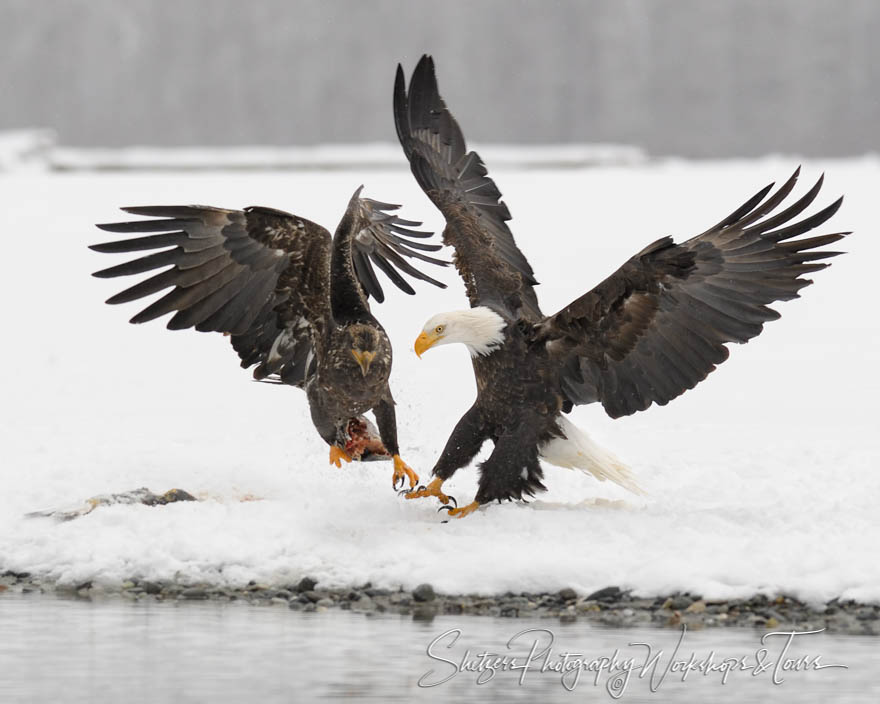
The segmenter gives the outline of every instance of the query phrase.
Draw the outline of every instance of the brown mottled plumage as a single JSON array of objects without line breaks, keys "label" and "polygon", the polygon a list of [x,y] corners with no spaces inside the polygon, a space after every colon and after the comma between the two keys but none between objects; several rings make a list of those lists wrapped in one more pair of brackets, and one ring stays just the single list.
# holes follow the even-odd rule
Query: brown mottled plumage
[{"label": "brown mottled plumage", "polygon": [[[243,367],[255,366],[255,379],[274,379],[306,390],[315,427],[327,443],[342,450],[355,446],[354,459],[398,454],[394,404],[388,384],[392,361],[390,343],[383,328],[369,310],[369,296],[383,302],[384,295],[372,265],[379,267],[403,292],[415,293],[399,271],[438,286],[444,285],[414,268],[404,257],[440,264],[446,264],[421,252],[439,250],[439,246],[416,241],[431,235],[411,229],[421,223],[406,221],[388,212],[400,207],[360,197],[360,187],[351,199],[333,238],[324,227],[297,216],[270,208],[252,207],[240,211],[203,206],[156,206],[124,208],[126,212],[156,219],[98,225],[104,231],[150,235],[95,245],[91,249],[108,254],[158,249],[163,251],[94,273],[102,278],[130,275],[170,267],[108,299],[111,304],[128,302],[171,288],[169,292],[130,319],[139,324],[173,312],[167,328],[219,332],[229,335]],[[375,411],[381,443],[352,437],[350,428],[368,429],[361,416],[370,409]]]},{"label": "brown mottled plumage", "polygon": [[727,342],[745,342],[760,333],[765,322],[780,317],[768,304],[797,297],[799,289],[812,282],[801,276],[828,266],[823,260],[839,253],[817,249],[841,239],[847,232],[794,239],[827,221],[839,208],[842,198],[812,216],[796,220],[818,195],[823,179],[789,207],[778,209],[798,181],[799,170],[774,194],[768,185],[718,224],[678,245],[668,236],[651,243],[600,284],[555,314],[545,317],[537,303],[534,274],[506,225],[511,216],[479,155],[466,149],[464,135],[439,94],[432,58],[423,56],[414,70],[407,92],[402,68],[398,66],[394,92],[394,115],[398,135],[417,182],[445,217],[444,241],[455,248],[454,262],[463,279],[473,314],[458,312],[433,316],[415,346],[420,354],[433,345],[462,341],[471,349],[478,390],[478,399],[457,425],[435,467],[432,485],[410,495],[446,497],[440,489],[442,482],[471,461],[486,438],[495,441],[495,452],[482,464],[477,500],[462,513],[490,500],[517,499],[543,489],[540,457],[563,466],[577,467],[637,490],[625,466],[593,443],[562,417],[576,404],[600,402],[611,417],[620,417],[669,401],[697,384],[728,357]]}]

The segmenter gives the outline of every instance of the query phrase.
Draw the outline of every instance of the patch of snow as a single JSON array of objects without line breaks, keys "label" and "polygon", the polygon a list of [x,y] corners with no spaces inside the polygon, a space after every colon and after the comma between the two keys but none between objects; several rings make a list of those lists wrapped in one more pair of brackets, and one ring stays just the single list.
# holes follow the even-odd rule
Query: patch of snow
[{"label": "patch of snow", "polygon": [[[393,491],[391,462],[328,466],[327,449],[310,423],[305,395],[297,389],[253,383],[226,340],[217,335],[166,331],[162,324],[128,325],[137,305],[105,306],[102,301],[131,282],[96,280],[89,273],[123,259],[88,251],[85,245],[109,239],[92,224],[120,219],[119,206],[162,203],[203,203],[234,207],[258,204],[286,209],[334,228],[358,183],[369,197],[404,204],[400,214],[439,232],[443,220],[406,171],[373,170],[267,173],[0,173],[5,266],[0,282],[0,390],[0,566],[54,576],[64,581],[118,581],[130,576],[243,584],[250,580],[286,583],[308,574],[326,585],[414,586],[425,581],[442,591],[487,592],[574,588],[582,593],[613,584],[647,595],[686,589],[712,599],[781,591],[815,601],[839,597],[880,601],[880,564],[877,560],[880,439],[875,404],[880,392],[880,324],[870,292],[880,245],[876,198],[880,160],[805,162],[799,194],[824,170],[827,184],[816,208],[845,193],[846,202],[825,231],[855,230],[831,268],[816,274],[800,300],[776,305],[783,315],[696,388],[666,406],[613,422],[596,406],[577,408],[570,420],[627,463],[648,495],[639,498],[610,483],[546,465],[547,492],[528,505],[495,505],[444,525],[433,498],[406,502]],[[665,162],[628,168],[522,170],[496,165],[486,160],[514,216],[511,227],[542,284],[537,290],[544,310],[551,313],[593,286],[646,244],[668,233],[682,240],[714,224],[770,180],[785,180],[796,164],[784,158],[729,162]],[[421,284],[413,298],[394,291],[376,311],[396,347],[393,375],[402,457],[426,480],[457,419],[472,403],[476,389],[466,349],[444,346],[417,360],[411,345],[429,316],[466,305],[461,281],[451,268],[435,274],[450,285],[444,292]],[[24,518],[25,513],[146,486],[159,493],[177,487],[209,498],[197,503],[108,506],[69,522]],[[477,472],[472,464],[443,486],[463,505],[474,496]]]},{"label": "patch of snow", "polygon": [[[82,148],[60,147],[52,151],[49,162],[55,170],[205,170],[215,169],[256,170],[266,169],[285,170],[311,169],[334,170],[354,168],[369,169],[406,169],[406,162],[402,159],[399,145],[387,143],[285,147],[260,146],[213,148],[167,148],[145,147],[113,148]],[[608,165],[629,165],[643,163],[647,157],[643,151],[633,146],[609,144],[561,145],[476,145],[484,159],[498,167],[563,168]]]}]

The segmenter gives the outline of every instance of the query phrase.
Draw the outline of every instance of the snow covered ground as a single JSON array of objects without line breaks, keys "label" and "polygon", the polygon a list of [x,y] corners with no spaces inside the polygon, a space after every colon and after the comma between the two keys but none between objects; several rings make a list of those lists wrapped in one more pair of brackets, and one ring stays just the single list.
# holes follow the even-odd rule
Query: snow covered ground
[{"label": "snow covered ground", "polygon": [[[746,346],[734,346],[730,360],[704,382],[668,406],[612,422],[598,407],[578,408],[571,419],[629,463],[650,496],[639,498],[574,472],[547,466],[548,492],[529,505],[494,505],[463,520],[442,524],[435,501],[405,501],[392,491],[390,463],[328,467],[327,451],[309,422],[306,400],[299,390],[252,383],[227,342],[216,335],[166,331],[160,322],[136,327],[125,322],[138,308],[102,304],[123,282],[93,279],[88,273],[120,260],[88,251],[86,245],[106,238],[92,223],[117,220],[122,205],[198,202],[233,207],[261,204],[289,210],[334,227],[353,189],[363,182],[367,196],[406,204],[401,213],[441,230],[441,219],[405,170],[260,173],[53,173],[29,170],[0,174],[4,266],[0,282],[0,391],[0,567],[48,574],[64,581],[117,581],[130,576],[216,582],[290,582],[308,573],[327,586],[364,583],[392,587],[429,582],[442,591],[550,590],[570,586],[582,592],[613,584],[650,594],[680,589],[718,598],[783,591],[806,599],[849,598],[880,601],[877,501],[880,496],[880,440],[875,405],[880,389],[880,323],[871,297],[880,248],[877,194],[880,190],[880,160],[805,162],[800,194],[825,170],[827,203],[843,192],[847,199],[828,230],[854,230],[841,257],[796,301],[779,306],[784,316]],[[543,310],[552,312],[592,286],[645,244],[664,234],[687,238],[716,222],[766,183],[785,179],[797,164],[790,158],[714,163],[665,162],[634,167],[542,170],[491,169],[514,215],[513,232],[538,273]],[[451,268],[440,275],[451,285],[445,292],[421,286],[417,297],[394,295],[377,312],[396,346],[392,387],[397,398],[402,455],[425,479],[460,414],[473,402],[475,387],[464,347],[443,347],[418,360],[410,347],[427,316],[466,304],[461,284]],[[70,523],[24,518],[24,513],[144,485],[159,493],[176,486],[211,499],[153,509],[141,505],[105,507]],[[462,470],[446,486],[462,503],[473,497],[476,471]]]}]

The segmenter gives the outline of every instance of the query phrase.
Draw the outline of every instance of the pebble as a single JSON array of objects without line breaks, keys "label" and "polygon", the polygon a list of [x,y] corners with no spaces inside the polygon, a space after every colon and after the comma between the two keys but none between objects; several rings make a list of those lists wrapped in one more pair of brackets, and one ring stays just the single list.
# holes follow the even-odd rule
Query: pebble
[{"label": "pebble", "polygon": [[663,604],[663,608],[675,611],[680,611],[688,609],[695,601],[693,598],[688,595],[677,594],[667,599]]},{"label": "pebble", "polygon": [[577,593],[574,589],[570,588],[565,588],[559,591],[559,597],[563,602],[572,601],[577,599]]},{"label": "pebble", "polygon": [[421,584],[414,589],[412,595],[416,602],[426,602],[433,601],[436,596],[433,587],[429,584]]},{"label": "pebble", "polygon": [[202,588],[196,587],[184,589],[180,594],[180,596],[185,599],[208,599],[208,594],[206,590]]},{"label": "pebble", "polygon": [[295,591],[302,592],[306,592],[314,590],[317,583],[317,581],[312,578],[308,577],[303,577],[298,584]]},{"label": "pebble", "polygon": [[619,600],[622,594],[622,592],[618,586],[609,586],[594,592],[587,597],[588,600],[608,602],[613,602]]}]

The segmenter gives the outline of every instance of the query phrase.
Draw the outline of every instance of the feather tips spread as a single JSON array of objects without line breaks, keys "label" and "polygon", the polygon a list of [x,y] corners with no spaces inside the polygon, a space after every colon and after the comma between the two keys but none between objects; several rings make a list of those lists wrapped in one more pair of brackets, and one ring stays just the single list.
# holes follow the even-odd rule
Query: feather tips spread
[{"label": "feather tips spread", "polygon": [[447,219],[444,241],[456,249],[454,262],[463,279],[472,306],[488,304],[532,320],[540,320],[541,314],[533,287],[537,284],[531,266],[516,245],[506,222],[512,218],[499,190],[476,152],[468,152],[462,131],[439,94],[433,60],[424,55],[415,68],[407,91],[402,67],[398,66],[394,89],[394,117],[398,136],[417,182]]},{"label": "feather tips spread", "polygon": [[540,336],[553,341],[556,357],[568,358],[563,386],[573,404],[600,401],[610,416],[617,417],[648,408],[652,403],[665,404],[705,378],[728,354],[725,343],[747,341],[761,332],[764,323],[780,316],[769,304],[797,297],[799,290],[813,282],[802,275],[829,266],[823,261],[840,253],[819,248],[840,240],[847,232],[794,239],[825,223],[840,208],[841,198],[808,218],[794,220],[817,198],[822,179],[792,206],[773,214],[794,188],[799,170],[773,194],[771,183],[711,229],[679,245],[668,238],[660,239],[624,264],[616,273],[540,325]]}]

